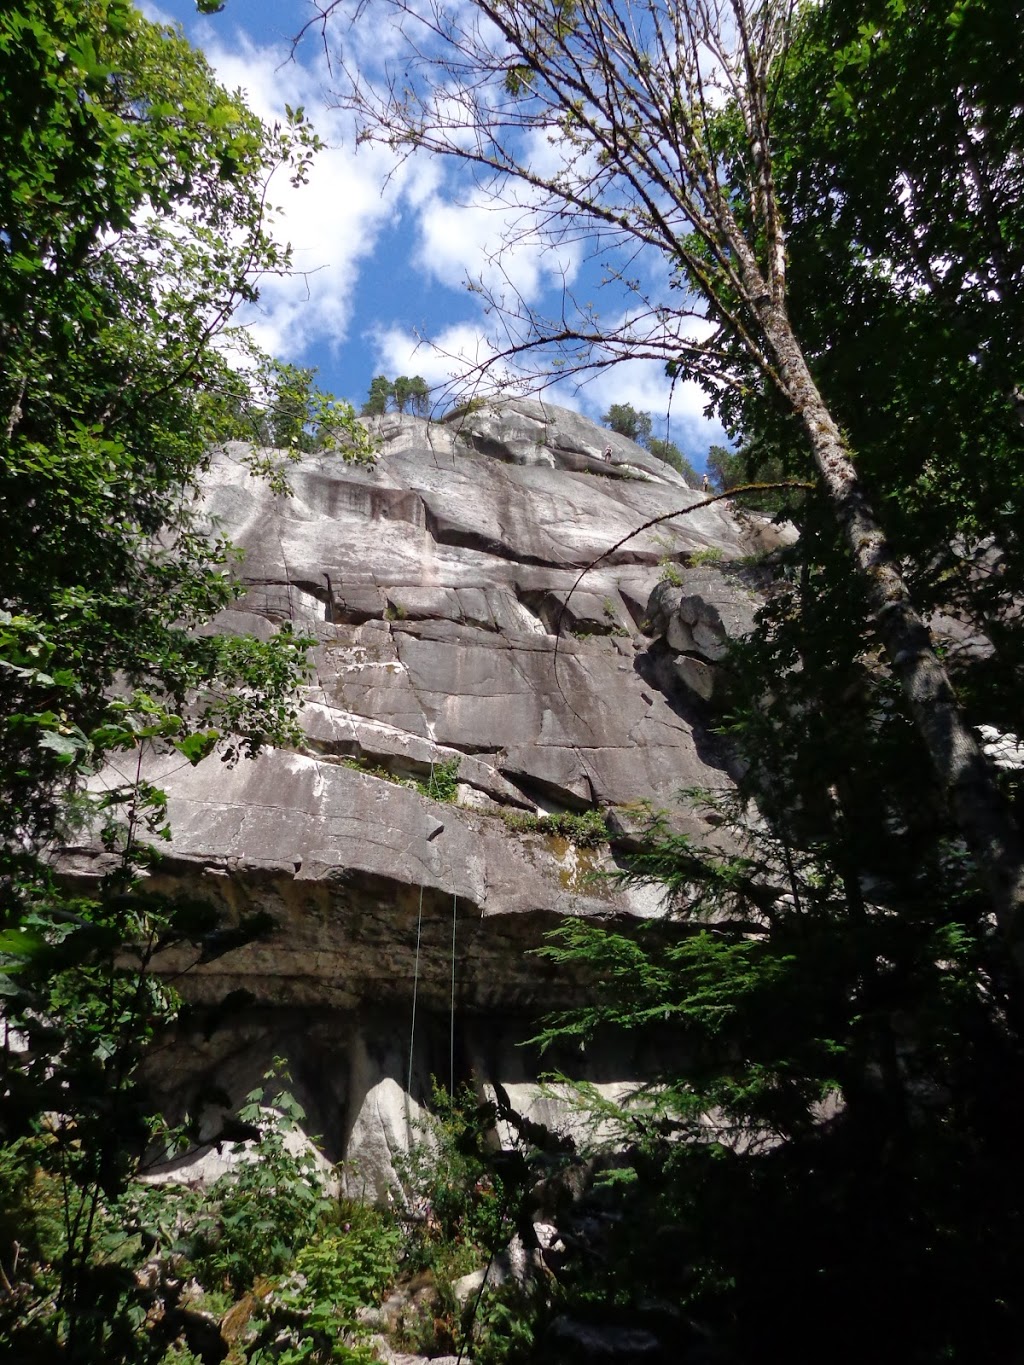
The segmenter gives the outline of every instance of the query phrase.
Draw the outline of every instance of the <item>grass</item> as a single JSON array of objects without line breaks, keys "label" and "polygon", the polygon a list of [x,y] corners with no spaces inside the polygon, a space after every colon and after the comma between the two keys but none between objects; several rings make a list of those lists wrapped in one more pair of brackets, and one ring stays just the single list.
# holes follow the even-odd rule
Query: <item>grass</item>
[{"label": "grass", "polygon": [[341,760],[341,765],[364,774],[416,791],[431,800],[448,803],[455,803],[458,793],[458,773],[461,761],[460,757],[456,756],[434,766],[426,780],[398,775],[384,766],[359,757],[347,757]]},{"label": "grass", "polygon": [[725,558],[724,552],[720,547],[711,546],[706,548],[692,552],[689,557],[689,565],[694,566],[709,564],[716,564],[722,562]]},{"label": "grass", "polygon": [[534,815],[515,810],[502,811],[500,817],[508,829],[518,833],[537,833],[559,836],[580,847],[594,847],[607,842],[609,835],[604,816],[599,810],[592,809],[582,813],[566,812],[555,814]]}]

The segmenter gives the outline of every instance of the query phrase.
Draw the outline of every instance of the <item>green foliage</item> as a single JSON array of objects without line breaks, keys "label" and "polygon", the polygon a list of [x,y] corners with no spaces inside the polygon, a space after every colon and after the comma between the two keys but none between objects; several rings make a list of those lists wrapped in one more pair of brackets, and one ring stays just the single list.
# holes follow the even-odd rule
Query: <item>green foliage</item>
[{"label": "green foliage", "polygon": [[354,1324],[358,1308],[376,1303],[395,1279],[402,1235],[392,1216],[362,1204],[347,1202],[337,1210],[338,1230],[310,1243],[300,1251],[295,1261],[295,1271],[305,1277],[312,1298],[333,1304],[350,1323]]},{"label": "green foliage", "polygon": [[612,404],[609,411],[600,419],[615,432],[638,444],[645,445],[651,436],[652,428],[652,419],[649,413],[636,411],[630,404]]},{"label": "green foliage", "polygon": [[378,375],[371,381],[368,396],[361,409],[363,415],[371,416],[376,415],[382,415],[388,410],[388,406],[393,397],[394,386],[392,381],[383,375]]},{"label": "green foliage", "polygon": [[[0,781],[4,794],[0,839],[7,858],[20,858],[26,843],[48,838],[66,790],[86,763],[99,762],[111,724],[108,696],[113,679],[156,698],[180,718],[181,738],[216,726],[222,698],[240,684],[251,691],[233,714],[257,743],[293,724],[288,701],[303,658],[287,633],[261,644],[231,646],[195,636],[194,630],[231,598],[232,547],[209,536],[188,493],[208,463],[210,446],[229,432],[222,419],[224,388],[237,396],[241,381],[214,343],[237,303],[255,300],[258,273],[288,268],[288,255],[267,232],[267,182],[278,167],[300,181],[318,144],[298,110],[284,127],[267,130],[239,99],[215,84],[206,62],[172,31],[147,23],[126,0],[47,5],[28,0],[0,17],[0,76],[5,93],[0,149],[0,342],[6,361],[0,385],[0,498],[8,531],[0,557],[0,589],[6,613],[0,659]],[[209,705],[185,708],[199,692]]]},{"label": "green foliage", "polygon": [[[947,659],[972,718],[1018,732],[1021,634],[1013,624],[1013,602],[1024,578],[1019,518],[1024,492],[1018,389],[1023,371],[1024,202],[1018,160],[1022,121],[1021,74],[1001,35],[1014,10],[1008,3],[936,6],[860,1],[808,9],[804,31],[778,87],[776,179],[789,228],[790,311],[831,410],[848,438],[899,560],[908,565],[912,591],[925,613],[951,610],[983,631],[995,647],[986,664],[961,670],[962,654]],[[797,470],[794,426],[758,385],[752,385],[744,402],[735,394],[734,417],[753,465]],[[835,537],[815,499],[803,517],[807,557],[828,569],[819,591],[845,593]]]},{"label": "green foliage", "polygon": [[417,1244],[413,1254],[420,1265],[432,1265],[436,1255],[450,1245],[468,1247],[470,1262],[475,1263],[479,1253],[500,1250],[508,1239],[508,1209],[504,1183],[491,1172],[486,1149],[486,1136],[495,1119],[494,1106],[482,1105],[468,1086],[451,1096],[435,1082],[429,1115],[420,1123],[420,1137],[398,1161],[397,1170],[407,1194],[426,1213],[417,1225]]},{"label": "green foliage", "polygon": [[429,388],[422,376],[400,376],[394,380],[394,407],[400,413],[409,412],[417,416],[426,416],[429,410]]},{"label": "green foliage", "polygon": [[542,1334],[537,1330],[541,1314],[536,1303],[518,1285],[512,1285],[494,1287],[481,1298],[472,1327],[472,1359],[476,1365],[525,1365],[536,1358],[535,1351]]},{"label": "green foliage", "polygon": [[282,450],[291,458],[305,451],[337,454],[348,463],[374,464],[378,448],[348,403],[318,389],[315,368],[297,366],[268,357],[253,349],[244,332],[234,334],[235,346],[250,358],[249,366],[235,371],[220,393],[209,400],[211,415],[217,409],[224,436]]},{"label": "green foliage", "polygon": [[653,420],[649,412],[639,412],[629,404],[612,404],[601,420],[615,432],[635,442],[652,454],[681,473],[692,488],[700,483],[700,478],[690,461],[674,442],[652,436]]},{"label": "green foliage", "polygon": [[439,1348],[465,1351],[470,1359],[498,1363],[521,1361],[533,1339],[539,1306],[514,1285],[502,1289],[488,1288],[459,1312],[452,1286],[459,1277],[486,1266],[508,1244],[521,1217],[534,1178],[530,1146],[520,1138],[512,1149],[495,1150],[492,1133],[501,1107],[493,1102],[481,1103],[467,1085],[451,1096],[435,1084],[429,1116],[419,1125],[421,1137],[396,1164],[413,1218],[406,1266],[431,1273],[437,1304],[429,1319],[407,1323],[407,1345],[433,1355]]},{"label": "green foliage", "polygon": [[[548,958],[596,983],[585,1003],[552,1017],[540,1043],[597,1043],[621,1033],[657,1064],[649,1082],[618,1104],[591,1087],[577,1087],[578,1102],[595,1124],[597,1152],[615,1176],[600,1196],[613,1230],[603,1255],[568,1267],[568,1294],[637,1310],[638,1300],[664,1299],[701,1321],[726,1353],[745,1360],[755,1351],[811,1359],[822,1331],[842,1325],[841,1359],[861,1360],[874,1334],[856,1307],[869,1292],[884,1299],[888,1336],[907,1359],[972,1358],[983,1318],[987,1358],[1001,1358],[1014,1337],[1016,1314],[1003,1307],[1023,1256],[1017,1229],[1024,1185],[1007,1133],[1018,1123],[1019,1103],[1004,1082],[1020,1065],[1020,1044],[1006,1017],[1007,983],[1000,973],[986,901],[964,856],[919,800],[927,787],[911,733],[892,713],[891,687],[871,730],[801,706],[801,697],[824,699],[822,677],[800,678],[807,688],[736,713],[730,733],[748,772],[739,798],[710,805],[742,852],[717,858],[655,819],[625,878],[661,887],[669,918],[627,935],[584,920],[565,923],[545,950]],[[756,640],[732,666],[745,678],[776,679],[778,657]],[[748,821],[746,799],[756,792],[762,815]]]},{"label": "green foliage", "polygon": [[691,566],[697,566],[709,564],[717,564],[723,562],[725,558],[724,550],[714,545],[707,548],[691,552],[688,561]]},{"label": "green foliage", "polygon": [[515,810],[501,811],[501,818],[507,827],[515,832],[536,833],[561,837],[580,847],[595,847],[608,842],[608,828],[603,813],[597,809],[591,809],[581,813],[571,812],[537,815]]},{"label": "green foliage", "polygon": [[420,376],[400,376],[393,380],[383,375],[375,377],[371,383],[367,399],[362,408],[363,415],[382,415],[389,410],[424,417],[429,414],[430,391],[426,381]]},{"label": "green foliage", "polygon": [[[197,630],[232,600],[235,551],[205,525],[196,493],[213,445],[239,433],[238,414],[262,401],[225,357],[225,328],[237,304],[255,302],[260,274],[288,269],[288,253],[269,233],[269,183],[278,170],[300,183],[318,143],[298,109],[272,130],[215,81],[206,62],[177,32],[146,21],[127,0],[48,4],[27,0],[0,13],[0,351],[0,497],[7,533],[0,552],[0,864],[0,984],[8,1029],[0,1151],[29,1163],[42,1210],[57,1200],[59,1228],[8,1203],[0,1257],[12,1286],[0,1322],[3,1349],[19,1360],[137,1361],[167,1344],[145,1341],[146,1299],[132,1268],[144,1244],[127,1236],[114,1212],[151,1144],[163,1134],[138,1068],[148,1044],[177,1017],[177,997],[152,971],[158,952],[192,947],[196,961],[242,945],[266,927],[254,918],[223,930],[207,907],[155,897],[146,882],[169,835],[165,796],[144,779],[152,755],[173,752],[196,764],[219,745],[226,759],[296,738],[294,687],[305,671],[305,642],[286,628],[267,641],[217,638]],[[85,893],[71,893],[52,877],[51,848],[83,831],[107,850],[109,871]],[[249,351],[249,384],[271,389],[278,422],[307,427],[326,410],[294,408],[308,378]],[[108,759],[120,760],[125,783],[87,792],[84,781]],[[255,458],[252,467],[281,483],[279,463]]]},{"label": "green foliage", "polygon": [[348,756],[341,760],[342,765],[355,771],[387,781],[402,785],[412,785],[412,779],[401,777],[382,765],[372,763],[367,759],[362,757]]},{"label": "green foliage", "polygon": [[[273,1089],[288,1077],[278,1060],[262,1086],[252,1092],[237,1119],[259,1135],[246,1147],[234,1148],[241,1160],[205,1193],[178,1186],[130,1184],[117,1200],[101,1200],[93,1257],[95,1278],[131,1261],[139,1249],[177,1275],[195,1276],[207,1291],[203,1303],[226,1306],[257,1282],[279,1277],[270,1295],[261,1291],[245,1358],[251,1365],[272,1360],[366,1363],[373,1358],[367,1348],[345,1345],[343,1336],[358,1334],[357,1308],[377,1302],[396,1275],[403,1233],[395,1218],[357,1205],[338,1205],[326,1195],[323,1176],[311,1150],[292,1151],[288,1144],[304,1114],[288,1091]],[[119,1300],[104,1302],[108,1315],[126,1322],[121,1340],[108,1329],[104,1338],[113,1358],[128,1362],[189,1360],[185,1347],[178,1342],[165,1358],[159,1318],[147,1323],[131,1307],[144,1299],[130,1274],[119,1281]],[[35,1269],[38,1290],[54,1279],[45,1262],[57,1263],[63,1241],[62,1222],[45,1211],[62,1203],[55,1179],[37,1174],[31,1188],[45,1196],[35,1215],[35,1225],[51,1228]],[[24,1153],[12,1153],[0,1167],[0,1192],[4,1209],[20,1198],[14,1182],[28,1171]],[[23,1329],[14,1336],[26,1360],[34,1338]]]},{"label": "green foliage", "polygon": [[723,492],[741,483],[748,481],[747,473],[741,453],[713,443],[709,449],[707,459],[708,474],[716,491]]},{"label": "green foliage", "polygon": [[432,800],[451,803],[457,800],[458,792],[458,774],[461,761],[457,756],[432,767],[430,776],[423,790],[425,795]]},{"label": "green foliage", "polygon": [[684,582],[682,571],[676,560],[669,556],[664,556],[659,561],[660,575],[659,582],[667,582],[677,587],[681,587]]},{"label": "green foliage", "polygon": [[[156,952],[191,945],[206,960],[246,943],[266,927],[258,916],[225,932],[208,906],[158,897],[148,891],[142,874],[157,865],[155,842],[167,838],[166,801],[162,793],[138,779],[128,791],[114,789],[92,805],[91,818],[114,865],[89,897],[58,895],[42,882],[26,891],[19,925],[0,937],[0,970],[7,1026],[16,1031],[21,1047],[6,1050],[3,1168],[16,1170],[35,1193],[29,1210],[12,1197],[13,1178],[6,1183],[0,1261],[15,1289],[0,1306],[0,1344],[23,1360],[90,1360],[100,1351],[109,1361],[137,1362],[146,1298],[130,1267],[155,1237],[139,1239],[139,1227],[122,1205],[146,1151],[158,1141],[176,1149],[185,1134],[164,1132],[138,1068],[157,1031],[173,1023],[179,1006],[175,993],[151,972]],[[154,706],[143,729],[161,729],[165,718]],[[121,721],[133,719],[126,706]]]},{"label": "green foliage", "polygon": [[688,485],[692,488],[698,487],[701,481],[700,477],[691,462],[674,442],[653,437],[649,437],[647,444],[648,452],[675,469],[686,479]]},{"label": "green foliage", "polygon": [[[756,482],[779,482],[798,475],[799,471],[791,468],[789,462],[750,445],[735,451],[713,444],[708,451],[707,467],[712,485],[716,492],[726,492],[742,484]],[[802,505],[802,495],[798,492],[777,491],[773,492],[751,492],[738,495],[734,500],[735,506],[792,516],[797,515]]]},{"label": "green foliage", "polygon": [[[265,1318],[268,1327],[260,1333],[257,1346],[247,1353],[248,1365],[262,1365],[271,1361],[284,1361],[294,1365],[307,1361],[319,1365],[368,1365],[377,1357],[369,1347],[351,1343],[366,1330],[360,1326],[358,1309],[377,1305],[397,1274],[402,1231],[393,1216],[356,1204],[344,1205],[338,1211],[339,1226],[306,1244],[295,1257],[290,1270],[273,1296]],[[258,1344],[269,1337],[270,1345]]]},{"label": "green foliage", "polygon": [[279,1058],[261,1086],[250,1092],[238,1118],[260,1132],[251,1150],[238,1143],[233,1150],[243,1158],[212,1186],[192,1238],[190,1260],[203,1283],[230,1288],[236,1295],[250,1288],[259,1276],[277,1276],[293,1263],[296,1253],[312,1239],[333,1206],[325,1191],[325,1182],[313,1152],[304,1146],[299,1155],[288,1147],[288,1135],[299,1135],[304,1111],[287,1089],[268,1096],[267,1088],[289,1078]]},{"label": "green foliage", "polygon": [[433,766],[426,781],[409,776],[404,776],[380,764],[373,764],[365,758],[349,757],[342,760],[343,765],[376,778],[409,788],[432,800],[451,803],[456,802],[458,797],[458,775],[461,759],[457,756]]},{"label": "green foliage", "polygon": [[160,1358],[159,1365],[203,1365],[201,1356],[195,1354],[186,1346],[177,1342],[172,1344]]},{"label": "green foliage", "polygon": [[[431,1285],[430,1309],[398,1324],[403,1343],[466,1350],[470,1359],[508,1363],[527,1359],[541,1305],[515,1286],[488,1289],[464,1307],[456,1301],[453,1282],[463,1274],[483,1267],[506,1246],[517,1225],[534,1178],[527,1144],[502,1152],[491,1145],[500,1106],[478,1103],[468,1088],[451,1099],[438,1090],[409,1155],[399,1163],[404,1189],[397,1204],[382,1210],[326,1197],[321,1169],[310,1151],[289,1146],[304,1115],[292,1096],[280,1087],[286,1075],[279,1060],[237,1116],[254,1135],[237,1153],[234,1169],[205,1191],[187,1186],[128,1182],[116,1196],[99,1195],[85,1283],[95,1294],[78,1327],[82,1359],[93,1360],[100,1342],[106,1359],[135,1365],[190,1361],[191,1357],[173,1307],[183,1279],[202,1287],[198,1308],[215,1316],[246,1314],[246,1327],[233,1348],[240,1365],[285,1361],[315,1365],[368,1365],[374,1358],[359,1309],[376,1305],[397,1282]],[[0,1152],[0,1231],[13,1226],[24,1239],[1,1263],[12,1290],[0,1304],[0,1345],[25,1362],[74,1358],[74,1347],[54,1325],[63,1320],[57,1295],[65,1241],[66,1202],[59,1173],[48,1168],[48,1138]],[[170,1312],[152,1312],[154,1299],[132,1270],[143,1254],[171,1304]]]},{"label": "green foliage", "polygon": [[63,1243],[63,1203],[57,1179],[47,1172],[41,1159],[45,1138],[23,1138],[0,1148],[0,1264],[8,1284],[16,1285],[28,1266],[37,1272],[40,1266],[58,1263]]}]

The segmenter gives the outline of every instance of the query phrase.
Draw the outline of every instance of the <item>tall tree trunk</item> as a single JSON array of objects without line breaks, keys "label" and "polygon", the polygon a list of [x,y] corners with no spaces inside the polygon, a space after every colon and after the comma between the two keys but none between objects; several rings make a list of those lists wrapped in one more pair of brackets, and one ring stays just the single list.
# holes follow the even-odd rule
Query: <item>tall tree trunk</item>
[{"label": "tall tree trunk", "polygon": [[791,404],[808,432],[813,456],[867,592],[869,605],[893,672],[900,683],[914,721],[928,751],[934,771],[947,794],[952,812],[992,899],[997,922],[1006,939],[1016,973],[1024,983],[1024,855],[1020,831],[998,783],[996,773],[965,720],[946,670],[937,656],[929,630],[912,601],[898,564],[864,493],[852,457],[811,374],[783,306],[762,297],[760,311],[763,328],[778,361],[780,379]]}]

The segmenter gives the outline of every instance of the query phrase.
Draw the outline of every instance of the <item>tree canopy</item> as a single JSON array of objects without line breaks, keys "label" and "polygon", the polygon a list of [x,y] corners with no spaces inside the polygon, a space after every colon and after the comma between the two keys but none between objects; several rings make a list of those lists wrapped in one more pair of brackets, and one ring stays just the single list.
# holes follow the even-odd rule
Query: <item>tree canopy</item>
[{"label": "tree canopy", "polygon": [[643,444],[650,439],[653,428],[651,413],[639,412],[630,404],[612,404],[601,420],[613,431],[639,444]]},{"label": "tree canopy", "polygon": [[[148,21],[126,0],[25,0],[0,12],[0,351],[0,499],[5,529],[0,555],[0,971],[4,1029],[0,1164],[4,1282],[0,1337],[13,1359],[139,1359],[132,1323],[138,1287],[95,1253],[98,1230],[159,1128],[137,1070],[146,1044],[176,1014],[175,996],[148,971],[155,951],[172,943],[213,943],[209,909],[162,901],[142,883],[168,833],[164,796],[145,779],[144,755],[155,749],[176,750],[184,762],[198,762],[217,747],[226,760],[296,736],[295,684],[305,675],[305,641],[284,627],[268,640],[198,631],[234,596],[234,550],[200,514],[199,485],[217,446],[262,422],[283,450],[253,453],[249,467],[284,489],[286,460],[308,441],[337,448],[343,457],[371,458],[370,443],[350,408],[316,393],[309,374],[262,356],[230,324],[238,305],[256,300],[261,275],[290,269],[289,254],[273,235],[273,180],[279,174],[301,181],[318,143],[299,109],[282,126],[267,128],[174,30]],[[37,1170],[50,1174],[61,1192],[59,1249],[50,1268],[26,1264],[15,1293],[6,1276],[19,1263],[8,1203]],[[55,848],[84,824],[107,852],[109,871],[87,893],[70,890],[53,867]],[[129,756],[90,791],[87,779],[117,755]],[[234,931],[238,943],[260,926],[244,923]]]},{"label": "tree canopy", "polygon": [[429,386],[421,376],[399,376],[393,381],[383,374],[374,378],[370,386],[367,399],[362,406],[362,415],[383,415],[388,410],[423,417],[428,416],[430,399]]},{"label": "tree canopy", "polygon": [[[9,533],[0,552],[0,581],[6,616],[2,771],[9,796],[26,782],[38,792],[40,729],[50,769],[99,756],[104,740],[96,738],[112,680],[161,692],[179,709],[188,695],[205,690],[211,711],[243,717],[221,688],[249,668],[233,642],[197,639],[190,628],[223,605],[230,595],[229,546],[209,542],[186,491],[203,471],[237,381],[215,341],[238,304],[255,297],[260,272],[287,268],[287,254],[271,237],[265,195],[275,169],[299,176],[315,141],[297,116],[291,129],[266,130],[241,102],[216,85],[204,61],[171,31],[147,23],[122,0],[97,0],[81,6],[20,5],[0,19],[0,51],[6,92],[0,189],[0,328],[6,361],[0,387],[3,433],[2,506]],[[4,836],[24,839],[40,817],[12,799],[6,806]],[[290,648],[283,636],[266,655]]]}]

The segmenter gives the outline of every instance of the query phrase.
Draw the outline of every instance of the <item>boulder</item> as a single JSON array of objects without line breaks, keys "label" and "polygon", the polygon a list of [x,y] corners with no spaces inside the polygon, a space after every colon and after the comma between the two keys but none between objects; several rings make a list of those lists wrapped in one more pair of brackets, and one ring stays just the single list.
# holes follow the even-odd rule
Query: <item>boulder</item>
[{"label": "boulder", "polygon": [[655,638],[661,639],[673,659],[673,673],[688,691],[704,702],[710,701],[728,679],[722,666],[731,644],[749,634],[760,601],[743,568],[724,564],[702,564],[674,571],[671,578],[658,582],[647,602],[648,629]]}]

